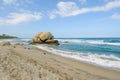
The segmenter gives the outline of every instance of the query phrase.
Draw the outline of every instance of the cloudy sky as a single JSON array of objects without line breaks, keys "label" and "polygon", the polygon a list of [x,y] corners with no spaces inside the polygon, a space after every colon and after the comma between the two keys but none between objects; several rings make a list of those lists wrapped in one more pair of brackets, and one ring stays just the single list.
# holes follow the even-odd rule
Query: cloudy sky
[{"label": "cloudy sky", "polygon": [[18,36],[19,37],[30,38],[38,32],[44,31],[48,31],[52,32],[55,36],[56,37],[120,37],[120,0],[0,0],[0,34],[6,33],[6,34]]}]

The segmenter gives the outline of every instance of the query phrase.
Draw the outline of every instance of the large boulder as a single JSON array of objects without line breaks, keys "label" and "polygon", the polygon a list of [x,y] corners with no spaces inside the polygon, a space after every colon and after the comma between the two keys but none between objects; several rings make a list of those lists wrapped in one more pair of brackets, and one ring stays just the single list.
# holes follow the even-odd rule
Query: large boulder
[{"label": "large boulder", "polygon": [[53,39],[53,35],[49,32],[44,32],[39,36],[41,41],[45,42],[46,40]]},{"label": "large boulder", "polygon": [[55,41],[53,35],[49,32],[40,32],[38,33],[33,37],[32,42],[34,45],[35,43],[44,44],[42,43],[48,44],[59,45],[59,43],[56,39]]},{"label": "large boulder", "polygon": [[40,32],[38,33],[34,36],[32,40],[34,41],[32,42],[38,43],[42,43],[41,39],[40,41],[40,35],[44,32]]}]

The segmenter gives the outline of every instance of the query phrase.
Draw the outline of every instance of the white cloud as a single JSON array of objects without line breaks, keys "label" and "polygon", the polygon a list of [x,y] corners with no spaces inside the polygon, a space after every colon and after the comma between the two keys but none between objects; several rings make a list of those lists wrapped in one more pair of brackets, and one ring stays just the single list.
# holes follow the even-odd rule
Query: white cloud
[{"label": "white cloud", "polygon": [[100,0],[105,2],[116,1],[120,1],[120,0]]},{"label": "white cloud", "polygon": [[56,10],[51,12],[48,14],[48,15],[50,19],[55,19],[56,17],[56,12],[57,14]]},{"label": "white cloud", "polygon": [[42,18],[42,14],[37,12],[33,12],[35,13],[10,13],[8,16],[4,18],[0,18],[0,25],[16,25],[22,23],[36,20],[40,20]]},{"label": "white cloud", "polygon": [[110,0],[100,0],[106,2],[112,1]]},{"label": "white cloud", "polygon": [[6,4],[12,4],[16,2],[16,0],[3,0],[3,3]]},{"label": "white cloud", "polygon": [[3,4],[6,5],[11,5],[15,7],[20,6],[25,6],[31,4],[32,4],[32,0],[2,0]]},{"label": "white cloud", "polygon": [[79,2],[82,4],[84,4],[88,1],[86,0],[79,0]]},{"label": "white cloud", "polygon": [[63,16],[61,17],[72,16],[76,14],[77,13],[73,13],[80,9],[78,7],[74,2],[59,2],[57,5],[58,10],[53,10],[50,14],[50,18],[52,19],[56,17],[56,14]]},{"label": "white cloud", "polygon": [[73,12],[76,11],[79,9],[75,3],[73,2],[61,2],[57,5],[58,7],[59,12],[58,12],[60,15],[64,17],[64,16],[68,16],[76,14]]},{"label": "white cloud", "polygon": [[50,18],[52,16],[54,16],[54,18],[58,15],[60,15],[62,17],[75,16],[81,14],[92,12],[107,11],[111,10],[111,9],[120,7],[120,0],[117,0],[109,2],[108,3],[102,6],[97,6],[90,8],[79,8],[75,2],[59,2],[57,5],[57,9],[52,11],[50,14]]},{"label": "white cloud", "polygon": [[114,19],[120,19],[120,14],[116,13],[111,16],[113,20]]}]

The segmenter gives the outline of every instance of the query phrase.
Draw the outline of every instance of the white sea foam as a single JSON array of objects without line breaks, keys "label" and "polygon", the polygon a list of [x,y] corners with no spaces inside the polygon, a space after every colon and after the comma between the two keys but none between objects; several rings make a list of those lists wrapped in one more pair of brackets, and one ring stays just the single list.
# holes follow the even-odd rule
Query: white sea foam
[{"label": "white sea foam", "polygon": [[120,46],[120,43],[115,43],[109,42],[105,42],[102,40],[97,40],[99,41],[95,40],[97,41],[93,40],[88,40],[85,42],[87,42],[91,44],[97,44],[101,45],[99,44],[108,45],[113,45]]},{"label": "white sea foam", "polygon": [[92,44],[105,45],[109,45],[120,46],[120,42],[114,43],[110,42],[106,42],[103,40],[86,40],[74,39],[57,39],[62,42],[66,42],[67,40],[67,42],[78,43],[83,43]]},{"label": "white sea foam", "polygon": [[113,55],[108,56],[106,55],[102,55],[87,53],[78,53],[70,52],[59,50],[49,47],[42,45],[38,45],[35,47],[48,51],[49,52],[53,52],[51,53],[65,57],[74,59],[86,62],[97,65],[105,67],[110,68],[114,70],[120,71],[120,58],[117,57]]},{"label": "white sea foam", "polygon": [[79,43],[82,43],[86,41],[82,40],[74,39],[57,39],[59,41],[64,42],[68,41],[67,42]]}]

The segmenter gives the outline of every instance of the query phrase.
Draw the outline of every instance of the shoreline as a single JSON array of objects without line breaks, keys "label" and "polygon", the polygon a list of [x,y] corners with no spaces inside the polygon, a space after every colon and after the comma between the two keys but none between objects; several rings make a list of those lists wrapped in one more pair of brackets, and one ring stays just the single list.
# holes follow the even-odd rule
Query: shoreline
[{"label": "shoreline", "polygon": [[106,69],[111,71],[120,72],[120,70],[119,69],[115,69],[114,67],[114,69],[111,67],[104,66],[97,64],[86,61],[78,60],[74,58],[67,57],[55,54],[52,53],[52,52],[48,52],[54,55],[58,56],[69,59],[77,61],[81,63],[90,64],[88,65],[95,66],[101,68]]},{"label": "shoreline", "polygon": [[[76,59],[63,56],[55,54],[51,52],[49,52],[45,50],[38,48],[39,49],[44,51],[54,56],[56,56],[61,59],[61,58],[65,60],[63,61],[70,61],[70,63],[74,65],[74,64],[79,66],[80,69],[84,71],[89,72],[91,74],[93,74],[97,76],[109,77],[112,76],[110,77],[114,79],[110,79],[111,80],[119,80],[120,78],[119,76],[120,72],[120,71],[115,70],[105,67],[94,64],[88,62],[82,61]],[[105,80],[109,80],[109,79],[102,79]],[[87,67],[87,71],[86,69]],[[95,73],[97,74],[94,74]]]},{"label": "shoreline", "polygon": [[[48,47],[46,48],[45,46],[45,49],[42,45],[42,48],[40,44],[39,46],[33,46],[39,49],[45,50],[46,51],[52,54],[65,58],[71,59],[82,62],[87,64],[91,64],[90,65],[102,68],[107,69],[113,71],[120,72],[120,68],[116,68],[103,65],[95,63],[96,62],[92,62],[80,59],[77,57],[73,57],[70,55],[65,54],[60,52],[59,54],[57,53],[58,51],[57,52],[53,51],[50,51],[50,48],[48,51]],[[66,51],[65,51],[66,53],[68,52]],[[54,49],[54,48],[53,47],[53,49]]]},{"label": "shoreline", "polygon": [[89,64],[81,62],[76,60],[63,57],[53,54],[44,50],[33,47],[34,48],[25,48],[24,46],[18,45],[15,47],[14,48],[11,44],[10,46],[0,46],[0,80],[7,80],[11,79],[14,80],[18,79],[23,80],[31,80],[29,79],[38,80],[45,80],[43,79],[52,80],[120,80],[119,73],[120,75],[120,72],[113,71],[99,67]]},{"label": "shoreline", "polygon": [[[95,66],[101,68],[106,69],[111,71],[120,72],[120,69],[118,69],[106,66],[101,66],[103,65],[93,63],[91,62],[80,60],[78,60],[74,58],[67,57],[55,54],[53,55],[55,55],[65,58],[70,59],[83,63],[88,64],[92,66]],[[50,53],[52,54],[54,53]]]}]

